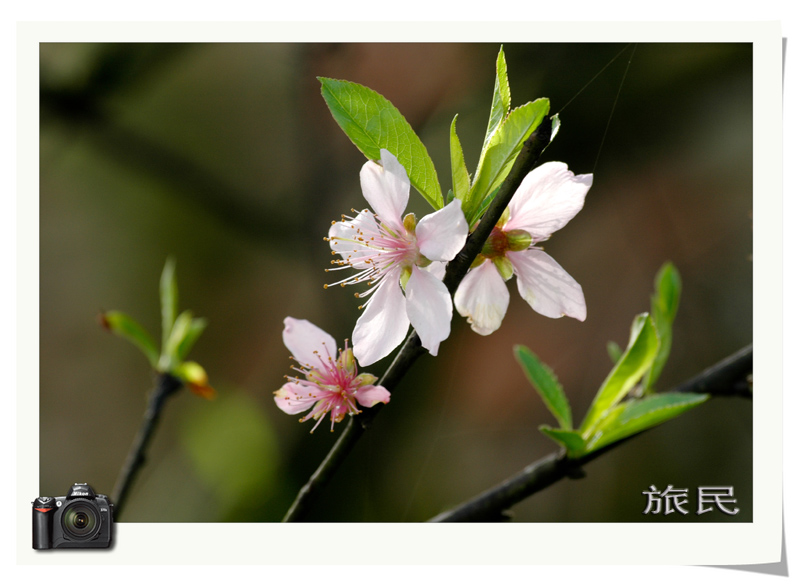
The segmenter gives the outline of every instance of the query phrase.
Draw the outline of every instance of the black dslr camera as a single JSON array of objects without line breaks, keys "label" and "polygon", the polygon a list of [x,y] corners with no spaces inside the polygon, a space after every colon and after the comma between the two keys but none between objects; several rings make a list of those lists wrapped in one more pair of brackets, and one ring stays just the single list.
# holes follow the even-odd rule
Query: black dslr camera
[{"label": "black dslr camera", "polygon": [[113,519],[113,506],[105,495],[97,494],[87,483],[76,483],[70,489],[66,497],[38,497],[33,503],[33,549],[74,548],[108,548],[111,542]]}]

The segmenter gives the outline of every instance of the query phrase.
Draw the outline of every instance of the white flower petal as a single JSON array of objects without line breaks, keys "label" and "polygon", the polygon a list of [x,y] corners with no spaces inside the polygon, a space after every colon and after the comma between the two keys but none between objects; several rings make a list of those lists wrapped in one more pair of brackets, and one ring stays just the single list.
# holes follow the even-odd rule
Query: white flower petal
[{"label": "white flower petal", "polygon": [[426,216],[419,221],[415,231],[420,252],[429,260],[446,261],[452,260],[464,245],[468,234],[468,227],[462,210],[460,200],[454,199],[451,203],[439,210]]},{"label": "white flower petal", "polygon": [[332,249],[355,268],[359,269],[368,268],[368,263],[358,261],[359,256],[374,255],[375,251],[361,244],[357,240],[360,234],[378,234],[378,227],[373,215],[370,211],[366,210],[359,213],[353,221],[346,220],[333,223],[329,231],[329,242]]},{"label": "white flower petal", "polygon": [[335,340],[328,334],[307,320],[288,317],[284,319],[283,342],[290,351],[295,360],[302,364],[307,364],[314,368],[318,368],[323,365],[329,356],[336,360],[338,354]]},{"label": "white flower petal", "polygon": [[440,342],[446,339],[450,333],[450,325],[452,318],[452,303],[446,287],[435,275],[416,266],[413,266],[411,275],[406,286],[406,296],[408,317],[420,338],[422,346],[426,348],[432,356],[436,356]]},{"label": "white flower petal", "polygon": [[355,391],[355,397],[359,404],[365,407],[372,407],[378,403],[382,403],[387,404],[390,400],[390,392],[382,386],[374,386],[370,385],[361,387]]},{"label": "white flower petal", "polygon": [[586,304],[581,286],[551,257],[541,250],[531,249],[523,251],[506,253],[516,272],[519,292],[535,311],[547,317],[558,318],[564,315],[584,321],[586,317]]},{"label": "white flower petal", "polygon": [[499,328],[508,308],[510,297],[507,287],[503,279],[491,261],[486,260],[478,267],[470,271],[459,285],[454,298],[456,308],[460,315],[466,317],[471,326],[472,330],[481,335],[489,335]]},{"label": "white flower petal", "polygon": [[429,272],[435,276],[438,280],[443,280],[446,270],[447,263],[440,261],[435,261],[422,269]]},{"label": "white flower petal", "polygon": [[290,382],[283,385],[280,390],[274,393],[274,399],[277,406],[283,411],[288,414],[295,414],[300,413],[309,409],[315,404],[320,397],[320,390],[315,386]]},{"label": "white flower petal", "polygon": [[529,233],[535,242],[544,240],[563,227],[582,209],[586,195],[592,184],[593,176],[589,174],[575,176],[567,167],[566,163],[556,162],[548,162],[536,168],[527,175],[509,203],[509,220],[503,228],[506,232],[515,229],[521,229]]},{"label": "white flower petal", "polygon": [[410,184],[406,171],[389,151],[381,148],[381,165],[369,160],[362,168],[360,175],[362,191],[365,198],[382,223],[390,227],[394,230],[404,232],[402,221],[402,215],[408,203]]},{"label": "white flower petal", "polygon": [[357,321],[353,334],[353,351],[359,363],[363,366],[371,364],[386,356],[402,342],[408,330],[409,320],[406,311],[406,300],[399,285],[399,275],[393,272],[386,275],[378,288],[373,294],[364,312]]}]

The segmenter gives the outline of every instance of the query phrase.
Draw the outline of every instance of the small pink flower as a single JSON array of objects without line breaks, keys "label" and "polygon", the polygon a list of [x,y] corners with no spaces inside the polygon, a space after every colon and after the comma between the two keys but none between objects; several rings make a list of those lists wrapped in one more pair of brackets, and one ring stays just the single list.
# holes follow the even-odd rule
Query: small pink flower
[{"label": "small pink flower", "polygon": [[460,284],[454,298],[455,307],[461,315],[467,318],[473,330],[482,335],[490,334],[498,329],[507,310],[510,298],[505,282],[516,274],[519,292],[535,311],[548,317],[557,318],[566,315],[582,321],[586,318],[586,304],[581,286],[553,259],[535,244],[547,240],[553,233],[566,225],[583,207],[585,196],[592,184],[593,176],[589,174],[575,176],[563,162],[552,162],[543,164],[528,174],[512,198],[505,213],[488,238],[473,267]]},{"label": "small pink flower", "polygon": [[342,221],[333,223],[328,238],[333,252],[340,255],[343,260],[333,261],[338,267],[330,270],[353,268],[357,273],[335,284],[346,285],[367,283],[371,288],[355,297],[371,296],[363,306],[364,312],[357,321],[353,334],[353,350],[361,365],[369,365],[386,356],[404,340],[410,323],[419,335],[422,346],[435,356],[440,343],[449,336],[452,316],[452,300],[442,281],[444,262],[452,260],[464,245],[469,230],[458,199],[443,208],[424,217],[418,222],[413,214],[403,216],[409,197],[410,182],[404,168],[389,151],[382,148],[380,164],[370,161],[363,166],[360,175],[363,194],[374,211],[363,210],[354,218],[343,217]]},{"label": "small pink flower", "polygon": [[389,403],[390,392],[382,386],[375,386],[376,377],[367,373],[359,375],[353,352],[346,344],[344,350],[337,350],[336,343],[330,335],[308,321],[287,317],[284,321],[283,342],[293,355],[291,359],[297,361],[300,367],[292,367],[305,378],[286,377],[288,381],[275,393],[275,402],[280,409],[289,414],[296,414],[311,409],[300,421],[317,420],[314,431],[326,414],[330,412],[331,432],[335,423],[342,421],[346,414],[353,415],[361,412],[356,403],[364,407],[371,407],[378,403]]}]

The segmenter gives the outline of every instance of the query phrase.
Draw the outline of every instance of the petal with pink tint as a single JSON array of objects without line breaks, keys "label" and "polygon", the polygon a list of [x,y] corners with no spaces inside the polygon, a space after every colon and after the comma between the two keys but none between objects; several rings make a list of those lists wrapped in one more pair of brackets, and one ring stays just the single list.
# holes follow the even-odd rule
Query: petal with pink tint
[{"label": "petal with pink tint", "polygon": [[415,231],[420,252],[429,260],[438,261],[448,261],[453,259],[464,245],[468,234],[468,227],[462,210],[460,200],[454,199],[451,203],[441,209],[422,218],[417,225]]},{"label": "petal with pink tint", "polygon": [[362,191],[365,198],[382,223],[397,231],[403,232],[402,215],[408,203],[410,184],[406,171],[389,151],[381,149],[381,165],[369,160],[362,168],[360,175]]},{"label": "petal with pink tint", "polygon": [[454,299],[455,306],[460,315],[466,317],[471,326],[472,330],[481,335],[489,335],[499,328],[506,313],[509,304],[510,296],[505,282],[491,261],[485,261],[480,266],[469,271],[458,287]]},{"label": "petal with pink tint", "polygon": [[335,359],[337,355],[337,347],[334,339],[328,334],[307,320],[288,317],[284,319],[283,341],[294,357],[299,363],[309,365],[315,369],[325,365],[329,356]]},{"label": "petal with pink tint", "polygon": [[582,209],[586,195],[592,184],[593,176],[589,174],[576,176],[568,169],[566,164],[561,162],[548,162],[536,168],[527,175],[509,203],[509,219],[503,228],[504,231],[519,229],[526,231],[533,237],[534,242],[545,240],[556,231],[562,228]]},{"label": "petal with pink tint", "polygon": [[452,303],[447,288],[435,275],[416,266],[413,266],[411,275],[406,286],[406,307],[411,324],[415,329],[420,338],[421,343],[433,356],[437,356],[439,344],[449,336],[452,316]]},{"label": "petal with pink tint", "polygon": [[353,351],[359,363],[363,366],[369,365],[386,356],[402,342],[408,330],[409,320],[406,311],[406,300],[399,285],[399,275],[395,270],[386,275],[378,288],[372,295],[363,313],[357,321],[353,334]]},{"label": "petal with pink tint", "polygon": [[307,410],[313,406],[318,400],[321,394],[318,388],[313,385],[307,385],[290,382],[283,385],[280,390],[276,391],[274,399],[277,406],[283,411],[288,414],[296,414]]},{"label": "petal with pink tint", "polygon": [[390,392],[382,386],[376,386],[370,385],[361,387],[355,391],[356,399],[360,405],[368,408],[373,406],[378,403],[382,403],[387,404],[390,400]]},{"label": "petal with pink tint", "polygon": [[586,306],[582,288],[552,257],[537,248],[523,251],[506,253],[513,266],[520,294],[531,306],[535,311],[547,317],[558,318],[565,315],[583,321],[586,317]]}]

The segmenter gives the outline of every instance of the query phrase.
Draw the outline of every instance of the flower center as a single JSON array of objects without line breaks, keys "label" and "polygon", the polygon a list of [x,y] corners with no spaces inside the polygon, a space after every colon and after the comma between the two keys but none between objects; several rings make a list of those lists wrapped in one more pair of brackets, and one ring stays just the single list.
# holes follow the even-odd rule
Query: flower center
[{"label": "flower center", "polygon": [[[376,378],[369,374],[358,375],[357,363],[346,339],[344,350],[339,350],[338,358],[334,359],[330,348],[324,347],[324,356],[318,351],[313,352],[320,358],[320,364],[314,365],[299,363],[299,367],[291,367],[303,375],[306,380],[314,385],[322,392],[311,411],[304,417],[300,419],[301,423],[310,419],[318,420],[311,432],[317,428],[326,413],[330,413],[331,423],[331,430],[333,430],[333,424],[342,421],[346,414],[355,415],[361,412],[356,403],[356,391],[365,384],[373,384]],[[298,383],[304,382],[298,377],[287,377],[288,380]]]},{"label": "flower center", "polygon": [[362,298],[372,294],[386,274],[422,263],[426,260],[420,255],[414,230],[416,223],[412,213],[406,216],[401,230],[392,229],[380,221],[379,217],[366,210],[356,219],[344,216],[340,223],[345,227],[347,236],[332,236],[328,239],[334,249],[332,253],[341,255],[341,260],[330,261],[337,266],[325,272],[350,268],[358,270],[354,275],[332,284],[344,286],[366,282],[371,288],[363,293],[356,293],[356,297]]},{"label": "flower center", "polygon": [[489,259],[493,260],[497,258],[504,257],[507,251],[519,251],[526,250],[533,242],[532,237],[526,231],[517,229],[508,231],[504,231],[499,225],[495,226],[484,244],[480,254]]},{"label": "flower center", "polygon": [[508,238],[505,232],[497,226],[495,226],[483,246],[481,253],[483,255],[487,258],[492,259],[503,256],[509,248]]}]

